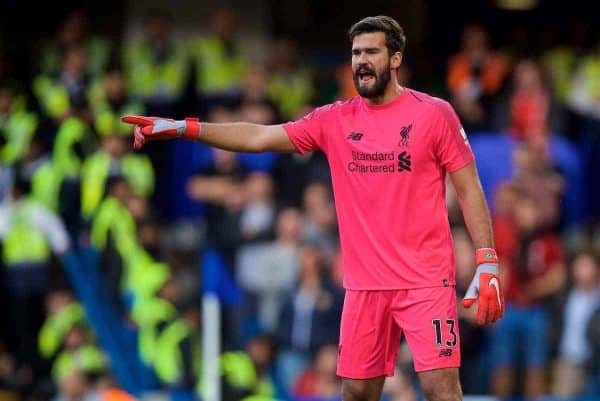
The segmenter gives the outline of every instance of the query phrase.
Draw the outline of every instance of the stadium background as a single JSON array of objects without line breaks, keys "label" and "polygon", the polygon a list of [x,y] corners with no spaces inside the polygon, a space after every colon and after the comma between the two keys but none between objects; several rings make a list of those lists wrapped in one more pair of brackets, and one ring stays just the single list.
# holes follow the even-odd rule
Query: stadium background
[{"label": "stadium background", "polygon": [[[323,156],[234,155],[183,142],[153,144],[135,157],[129,146],[129,130],[116,121],[124,110],[181,118],[193,114],[212,121],[248,120],[270,124],[296,118],[312,107],[351,95],[346,28],[365,15],[389,14],[402,24],[409,40],[400,77],[407,86],[449,99],[461,116],[472,145],[493,216],[510,309],[501,326],[480,329],[471,325],[472,315],[460,310],[464,366],[460,376],[466,395],[600,397],[600,278],[597,254],[600,250],[600,33],[594,24],[593,3],[581,1],[475,1],[471,2],[399,1],[237,1],[226,2],[97,2],[81,5],[57,1],[40,13],[35,3],[5,1],[0,4],[0,176],[2,257],[0,343],[0,400],[63,400],[128,399],[119,389],[143,399],[189,400],[202,391],[220,392],[223,400],[254,399],[335,399],[341,385],[335,375],[336,342],[342,296],[336,226],[326,162]],[[458,295],[466,288],[474,269],[473,251],[449,187],[449,216],[456,240]],[[405,343],[401,348],[396,377],[386,383],[384,398],[390,400],[411,400],[420,398]],[[142,40],[151,21],[156,37],[165,36],[169,45],[148,53]],[[227,47],[210,38],[215,29],[233,32]],[[529,10],[507,10],[498,4],[533,4]],[[215,376],[223,376],[220,387],[210,386]],[[470,62],[479,57],[486,62],[475,68]]]}]

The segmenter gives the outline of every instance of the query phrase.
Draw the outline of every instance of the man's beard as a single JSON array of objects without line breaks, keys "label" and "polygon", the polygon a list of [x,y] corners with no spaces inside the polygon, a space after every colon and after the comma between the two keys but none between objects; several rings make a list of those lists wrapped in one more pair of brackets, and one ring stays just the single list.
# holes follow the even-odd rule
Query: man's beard
[{"label": "man's beard", "polygon": [[[383,68],[381,72],[376,72],[368,68],[360,67],[357,71],[353,73],[353,79],[355,87],[358,92],[360,96],[369,99],[374,98],[382,96],[385,92],[387,85],[391,78],[390,68],[389,63]],[[375,81],[371,87],[366,86],[361,86],[360,83],[359,73],[365,70],[373,74],[373,78]]]}]

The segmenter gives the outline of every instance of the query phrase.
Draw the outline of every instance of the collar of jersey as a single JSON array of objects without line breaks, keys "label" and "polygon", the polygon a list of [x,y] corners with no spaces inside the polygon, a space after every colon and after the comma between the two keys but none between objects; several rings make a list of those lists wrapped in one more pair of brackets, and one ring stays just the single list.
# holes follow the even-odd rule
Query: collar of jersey
[{"label": "collar of jersey", "polygon": [[406,87],[404,87],[403,91],[391,101],[383,104],[370,104],[366,99],[361,97],[361,100],[367,109],[377,110],[386,109],[394,106],[401,102],[404,97],[408,95],[408,91],[411,90]]}]

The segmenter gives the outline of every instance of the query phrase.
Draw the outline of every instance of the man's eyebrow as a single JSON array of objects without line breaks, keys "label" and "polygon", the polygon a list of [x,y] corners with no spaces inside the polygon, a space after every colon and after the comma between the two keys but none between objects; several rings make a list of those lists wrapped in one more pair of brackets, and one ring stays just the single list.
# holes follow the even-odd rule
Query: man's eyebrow
[{"label": "man's eyebrow", "polygon": [[356,47],[352,48],[352,51],[360,51],[365,50],[363,51],[375,50],[379,50],[379,47],[362,47],[364,48],[359,47]]}]

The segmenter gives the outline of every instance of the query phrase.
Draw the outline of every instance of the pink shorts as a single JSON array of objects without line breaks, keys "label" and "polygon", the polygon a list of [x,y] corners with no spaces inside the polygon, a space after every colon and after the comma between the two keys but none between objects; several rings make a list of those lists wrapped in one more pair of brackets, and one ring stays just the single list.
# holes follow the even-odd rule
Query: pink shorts
[{"label": "pink shorts", "polygon": [[343,377],[357,379],[363,379],[384,376],[393,376],[400,340],[403,332],[413,357],[416,372],[460,366],[460,340],[457,315],[456,295],[454,286],[404,290],[360,291],[346,290],[342,315],[337,375]]}]

